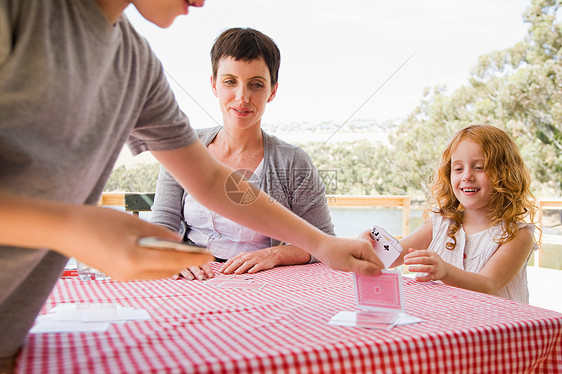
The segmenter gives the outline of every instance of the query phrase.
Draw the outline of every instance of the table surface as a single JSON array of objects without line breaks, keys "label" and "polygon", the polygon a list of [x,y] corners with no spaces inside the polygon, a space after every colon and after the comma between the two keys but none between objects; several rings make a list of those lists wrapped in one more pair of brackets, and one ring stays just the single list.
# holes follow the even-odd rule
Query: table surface
[{"label": "table surface", "polygon": [[17,373],[132,372],[242,373],[247,372],[345,372],[416,373],[461,372],[487,373],[562,372],[562,314],[487,295],[456,288],[433,282],[423,283],[404,278],[405,307],[409,314],[424,320],[420,323],[395,327],[390,330],[375,330],[327,325],[329,319],[339,311],[354,310],[355,302],[351,274],[332,270],[321,264],[281,267],[251,275],[253,281],[267,284],[259,290],[221,289],[200,281],[171,280],[123,282],[109,281],[81,281],[77,279],[60,279],[41,313],[61,303],[89,302],[112,303],[146,309],[151,315],[151,320],[113,324],[105,333],[50,333],[29,335],[17,361]]}]

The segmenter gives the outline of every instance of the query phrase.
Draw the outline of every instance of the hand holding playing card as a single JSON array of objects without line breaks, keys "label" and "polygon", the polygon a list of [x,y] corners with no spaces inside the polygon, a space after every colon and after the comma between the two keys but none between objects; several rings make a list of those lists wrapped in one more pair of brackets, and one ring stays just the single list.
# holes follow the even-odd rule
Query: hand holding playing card
[{"label": "hand holding playing card", "polygon": [[370,235],[373,243],[374,250],[377,255],[383,263],[386,269],[387,268],[392,265],[392,264],[400,255],[402,251],[402,248],[397,239],[392,236],[381,227],[375,225],[371,231]]}]

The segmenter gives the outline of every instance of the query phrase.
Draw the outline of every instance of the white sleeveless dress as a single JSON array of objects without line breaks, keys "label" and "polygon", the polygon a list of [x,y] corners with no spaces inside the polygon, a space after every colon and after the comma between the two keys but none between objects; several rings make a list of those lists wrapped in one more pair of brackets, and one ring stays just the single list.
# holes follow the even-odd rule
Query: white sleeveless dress
[{"label": "white sleeveless dress", "polygon": [[[501,226],[497,225],[490,228],[473,234],[467,235],[461,225],[461,227],[455,236],[457,241],[454,250],[448,250],[445,243],[453,241],[447,235],[449,224],[449,220],[438,214],[434,214],[432,218],[433,226],[433,238],[428,250],[437,252],[443,260],[461,269],[475,273],[479,273],[489,259],[495,252],[500,245],[494,241],[494,238],[499,238],[502,233]],[[528,258],[519,271],[511,281],[504,287],[496,292],[495,295],[508,299],[528,304],[529,298],[529,294],[527,280],[527,264]],[[522,223],[519,227],[526,227],[534,233],[534,225]],[[533,250],[537,250],[538,246],[534,243]]]}]

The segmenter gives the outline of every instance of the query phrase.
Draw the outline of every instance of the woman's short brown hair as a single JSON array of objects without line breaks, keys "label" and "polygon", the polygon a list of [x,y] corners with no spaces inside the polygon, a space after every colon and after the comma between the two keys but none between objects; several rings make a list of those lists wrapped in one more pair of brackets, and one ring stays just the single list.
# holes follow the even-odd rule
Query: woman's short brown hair
[{"label": "woman's short brown hair", "polygon": [[211,57],[213,78],[216,78],[220,59],[224,57],[231,57],[235,60],[250,61],[257,59],[262,58],[266,64],[269,70],[271,79],[271,85],[274,87],[278,80],[278,73],[280,65],[280,52],[276,44],[271,38],[257,30],[250,28],[231,28],[222,32],[213,45],[210,53]]}]

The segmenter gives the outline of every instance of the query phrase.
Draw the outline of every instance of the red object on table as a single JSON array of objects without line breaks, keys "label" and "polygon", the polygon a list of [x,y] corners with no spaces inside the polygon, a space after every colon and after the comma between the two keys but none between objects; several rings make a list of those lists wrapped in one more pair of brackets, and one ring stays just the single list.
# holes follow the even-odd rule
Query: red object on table
[{"label": "red object on table", "polygon": [[61,278],[67,278],[78,277],[78,271],[75,269],[66,269],[63,271],[63,275],[62,273]]},{"label": "red object on table", "polygon": [[151,315],[151,320],[113,325],[105,333],[51,333],[30,335],[17,360],[16,373],[63,373],[86,372],[126,373],[145,372],[234,373],[254,372],[345,373],[359,372],[388,373],[524,373],[529,372],[552,373],[562,372],[562,314],[479,293],[431,282],[424,284],[405,277],[404,286],[406,309],[409,314],[424,319],[421,323],[396,327],[390,330],[374,330],[327,325],[328,319],[341,310],[354,310],[355,302],[351,274],[330,270],[320,263],[310,265],[281,267],[247,276],[266,285],[259,290],[221,289],[200,281],[170,280],[125,282],[60,279],[46,304],[43,313],[60,303],[85,302],[113,303],[146,309]]}]

